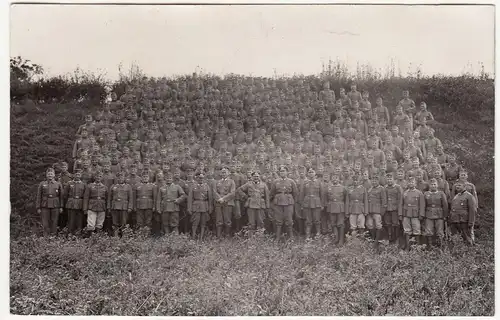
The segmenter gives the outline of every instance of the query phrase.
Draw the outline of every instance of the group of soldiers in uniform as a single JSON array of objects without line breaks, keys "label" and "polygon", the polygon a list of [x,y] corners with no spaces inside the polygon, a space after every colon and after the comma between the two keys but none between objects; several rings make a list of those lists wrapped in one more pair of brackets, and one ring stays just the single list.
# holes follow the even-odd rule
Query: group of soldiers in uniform
[{"label": "group of soldiers in uniform", "polygon": [[473,229],[478,206],[477,195],[465,169],[458,163],[455,155],[446,153],[432,126],[435,120],[423,101],[417,107],[406,90],[395,108],[387,108],[379,95],[372,106],[368,91],[359,92],[353,83],[348,93],[341,87],[338,98],[327,80],[320,91],[304,80],[290,81],[238,78],[224,81],[201,79],[195,76],[182,81],[146,80],[127,86],[126,92],[119,97],[113,91],[108,100],[78,128],[72,155],[74,173],[69,173],[68,163],[62,163],[56,170],[48,168],[46,180],[39,184],[36,207],[41,216],[45,235],[57,232],[59,214],[66,212],[69,233],[99,231],[109,220],[113,235],[119,236],[125,226],[155,229],[158,233],[181,232],[190,233],[193,238],[204,237],[208,228],[214,229],[217,237],[230,236],[241,229],[241,222],[247,222],[250,232],[264,228],[278,239],[296,234],[310,239],[318,234],[332,234],[336,244],[343,245],[347,233],[363,235],[373,239],[376,246],[385,238],[409,250],[411,237],[422,244],[441,245],[448,231],[459,233],[467,243],[474,243]]}]

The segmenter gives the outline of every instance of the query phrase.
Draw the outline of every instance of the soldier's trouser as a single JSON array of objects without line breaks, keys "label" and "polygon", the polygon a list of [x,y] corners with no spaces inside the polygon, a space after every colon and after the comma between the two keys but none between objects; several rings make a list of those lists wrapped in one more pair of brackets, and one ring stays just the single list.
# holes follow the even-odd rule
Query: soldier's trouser
[{"label": "soldier's trouser", "polygon": [[83,210],[67,209],[68,215],[68,231],[72,233],[79,231],[83,228],[82,219],[83,214]]},{"label": "soldier's trouser", "polygon": [[191,217],[190,222],[192,223],[192,227],[195,228],[197,228],[200,224],[202,227],[206,226],[207,221],[209,220],[209,216],[208,212],[193,212],[191,215]]},{"label": "soldier's trouser", "polygon": [[399,220],[397,211],[387,211],[384,215],[383,217],[384,225],[389,227],[392,226],[394,227],[399,226]]},{"label": "soldier's trouser", "polygon": [[175,228],[179,227],[179,213],[180,212],[177,211],[173,212],[162,212],[161,215],[161,219],[163,230],[166,234],[168,231],[168,227]]},{"label": "soldier's trouser", "polygon": [[362,229],[366,228],[365,227],[365,215],[363,214],[350,214],[349,217],[349,221],[351,230]]},{"label": "soldier's trouser", "polygon": [[423,235],[426,236],[438,236],[439,238],[443,238],[444,236],[444,220],[442,219],[429,219],[425,219]]},{"label": "soldier's trouser", "polygon": [[344,213],[328,213],[331,225],[334,227],[344,226],[345,221],[344,220],[345,216]]},{"label": "soldier's trouser", "polygon": [[403,226],[404,234],[409,235],[421,235],[421,224],[419,218],[417,218],[403,217],[403,221],[402,222]]},{"label": "soldier's trouser", "polygon": [[104,222],[105,218],[105,211],[97,212],[88,209],[87,214],[87,229],[90,231],[96,230],[101,230],[103,227]]},{"label": "soldier's trouser", "polygon": [[264,209],[247,208],[248,219],[248,223],[251,229],[260,228],[258,229],[263,228],[264,224]]},{"label": "soldier's trouser", "polygon": [[466,241],[471,244],[474,243],[474,230],[473,226],[468,226],[468,222],[462,222],[458,223],[450,223],[450,225],[451,233],[454,234],[459,233],[465,241]]},{"label": "soldier's trouser", "polygon": [[242,212],[241,208],[242,206],[239,200],[234,200],[235,204],[233,208],[233,215],[235,219],[240,219],[242,215],[241,210]]},{"label": "soldier's trouser", "polygon": [[111,210],[112,221],[113,229],[123,228],[127,223],[128,213],[128,211],[126,210]]},{"label": "soldier's trouser", "polygon": [[232,219],[234,208],[234,206],[224,205],[218,205],[216,206],[215,207],[215,223],[217,227],[223,226],[224,225],[227,227],[231,227],[232,223]]},{"label": "soldier's trouser", "polygon": [[[319,226],[321,222],[321,208],[303,208],[303,212],[305,219],[305,225],[309,227],[311,227],[314,223],[314,225]],[[317,233],[321,230],[316,230]]]},{"label": "soldier's trouser", "polygon": [[276,205],[274,207],[274,219],[276,226],[280,226],[281,227],[282,225],[289,226],[293,226],[293,213],[294,205],[288,205],[284,206]]},{"label": "soldier's trouser", "polygon": [[366,228],[369,229],[374,229],[374,228],[378,230],[382,229],[382,218],[381,214],[377,213],[371,213],[366,216],[366,222],[365,220]]},{"label": "soldier's trouser", "polygon": [[304,214],[303,216],[303,211],[300,205],[299,204],[295,204],[294,207],[294,215],[296,219],[305,219]]},{"label": "soldier's trouser", "polygon": [[41,217],[43,228],[44,235],[52,234],[56,234],[57,232],[57,228],[59,216],[59,213],[60,209],[58,208],[41,208]]},{"label": "soldier's trouser", "polygon": [[153,214],[153,210],[151,209],[137,209],[137,227],[139,228],[146,227],[150,227],[151,229],[151,225]]}]

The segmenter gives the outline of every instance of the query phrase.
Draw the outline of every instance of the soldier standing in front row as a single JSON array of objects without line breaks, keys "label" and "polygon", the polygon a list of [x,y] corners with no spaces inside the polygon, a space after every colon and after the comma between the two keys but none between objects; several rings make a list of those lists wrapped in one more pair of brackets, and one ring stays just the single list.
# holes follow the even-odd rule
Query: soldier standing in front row
[{"label": "soldier standing in front row", "polygon": [[38,187],[36,202],[37,213],[41,215],[44,235],[55,234],[57,233],[57,227],[59,215],[63,210],[63,192],[61,184],[55,180],[55,172],[53,168],[49,168],[46,172],[46,180],[40,183]]},{"label": "soldier standing in front row", "polygon": [[431,245],[433,236],[437,236],[437,242],[438,246],[442,245],[444,237],[444,222],[448,215],[448,205],[447,196],[444,191],[438,190],[438,183],[436,179],[431,179],[429,182],[429,191],[424,192],[425,201],[426,205],[425,214],[424,235],[426,238],[427,245]]},{"label": "soldier standing in front row", "polygon": [[173,174],[169,172],[165,176],[165,184],[158,189],[156,200],[155,210],[160,213],[163,229],[163,233],[167,235],[170,226],[170,230],[176,234],[178,233],[179,217],[180,208],[179,204],[185,201],[186,195],[181,186],[173,183]]},{"label": "soldier standing in front row", "polygon": [[404,249],[409,250],[410,248],[410,238],[412,235],[416,237],[421,241],[421,222],[425,216],[425,199],[423,194],[420,190],[416,189],[416,181],[414,177],[408,179],[408,188],[403,195],[403,206],[402,215],[399,217],[402,222],[405,237],[404,242]]},{"label": "soldier standing in front row", "polygon": [[452,233],[460,233],[462,237],[468,244],[473,245],[474,243],[474,226],[477,210],[477,205],[474,197],[470,192],[466,190],[466,185],[464,181],[458,180],[454,186],[456,192],[451,201],[451,207],[449,220]]},{"label": "soldier standing in front row", "polygon": [[306,238],[309,239],[311,235],[311,229],[313,225],[315,229],[315,234],[319,234],[320,232],[321,213],[324,206],[324,192],[323,183],[317,179],[315,171],[311,168],[308,172],[308,178],[301,186],[299,193],[299,197],[298,201],[301,205],[305,219],[306,227]]},{"label": "soldier standing in front row", "polygon": [[116,177],[117,181],[110,187],[108,196],[107,205],[107,209],[111,212],[113,232],[114,236],[118,236],[121,230],[126,226],[129,212],[132,212],[133,206],[133,191],[130,185],[125,183],[125,179],[124,172],[118,172]]},{"label": "soldier standing in front row", "polygon": [[265,210],[269,210],[270,206],[270,192],[265,182],[261,181],[259,172],[253,172],[251,175],[252,180],[243,185],[237,189],[237,193],[240,199],[246,199],[244,205],[247,209],[248,218],[248,222],[251,232],[256,229],[262,229],[264,225]]},{"label": "soldier standing in front row", "polygon": [[137,185],[133,191],[133,198],[134,208],[136,212],[136,222],[138,228],[143,228],[145,227],[151,229],[152,225],[151,226],[152,221],[154,205],[154,200],[156,197],[156,189],[154,184],[150,183],[150,174],[146,171],[144,171],[141,176],[142,182]]},{"label": "soldier standing in front row", "polygon": [[236,192],[235,182],[229,178],[229,171],[226,167],[221,170],[221,179],[214,184],[213,193],[215,201],[216,236],[220,239],[222,231],[222,227],[224,226],[226,236],[230,236],[233,214],[235,206],[235,190]]},{"label": "soldier standing in front row", "polygon": [[187,213],[191,216],[192,230],[192,236],[195,240],[198,227],[200,225],[200,240],[203,239],[207,222],[213,211],[213,197],[212,190],[204,180],[205,176],[200,172],[196,174],[196,182],[190,185],[188,194],[187,207]]},{"label": "soldier standing in front row", "polygon": [[276,239],[280,239],[281,236],[282,226],[285,225],[290,236],[292,234],[293,222],[293,213],[295,201],[298,197],[297,187],[294,181],[287,177],[287,170],[284,166],[281,167],[279,172],[280,178],[276,180],[272,183],[271,192],[272,203],[274,210],[273,219],[274,217],[275,225]]},{"label": "soldier standing in front row", "polygon": [[84,197],[83,206],[84,214],[87,214],[87,231],[89,232],[98,231],[102,230],[105,218],[106,210],[106,202],[108,191],[105,185],[101,182],[103,175],[101,171],[96,171],[94,178],[94,182],[89,184],[85,190]]},{"label": "soldier standing in front row", "polygon": [[332,179],[332,183],[328,184],[326,191],[326,211],[329,216],[330,223],[334,229],[334,233],[336,236],[336,244],[343,245],[345,240],[345,216],[346,206],[345,206],[347,195],[347,191],[346,187],[340,184],[340,177],[337,175],[333,175]]},{"label": "soldier standing in front row", "polygon": [[83,227],[83,202],[86,185],[81,179],[82,173],[80,169],[74,173],[74,177],[72,181],[69,181],[65,188],[64,196],[65,200],[65,208],[67,209],[68,219],[68,231],[73,234],[78,231],[81,231]]}]

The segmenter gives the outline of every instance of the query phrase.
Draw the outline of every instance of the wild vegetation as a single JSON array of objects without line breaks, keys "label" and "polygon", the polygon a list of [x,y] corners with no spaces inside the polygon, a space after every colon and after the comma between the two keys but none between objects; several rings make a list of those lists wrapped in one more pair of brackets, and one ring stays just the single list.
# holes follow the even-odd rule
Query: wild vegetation
[{"label": "wild vegetation", "polygon": [[[158,238],[128,232],[121,240],[99,235],[86,239],[61,237],[39,238],[40,222],[34,207],[35,191],[46,167],[60,161],[69,161],[76,129],[83,121],[84,115],[97,107],[106,85],[112,85],[119,93],[124,84],[144,77],[139,68],[132,69],[115,83],[106,83],[103,77],[88,74],[78,77],[43,78],[43,69],[22,69],[23,61],[13,60],[27,75],[13,73],[13,63],[11,59],[11,216],[11,312],[15,314],[216,315],[422,315],[491,316],[494,312],[494,283],[493,190],[494,82],[487,74],[425,77],[418,72],[402,76],[390,70],[384,74],[362,65],[353,75],[340,63],[332,63],[318,76],[294,76],[289,79],[303,78],[318,89],[322,78],[330,78],[334,90],[345,87],[354,79],[360,88],[369,90],[371,96],[382,94],[386,105],[394,105],[400,98],[401,91],[408,87],[415,102],[426,101],[437,122],[437,134],[448,152],[455,152],[470,173],[470,180],[476,184],[479,200],[479,215],[476,232],[477,246],[465,247],[457,237],[451,240],[448,249],[427,251],[417,246],[409,253],[399,251],[393,246],[384,246],[381,255],[375,255],[369,243],[350,238],[344,248],[334,248],[328,239],[321,238],[309,244],[298,242],[279,245],[262,233],[250,238],[243,236],[218,242],[214,238],[199,244],[183,236]],[[61,89],[58,94],[39,94],[45,90],[54,92]],[[206,81],[216,76],[200,75]]]}]

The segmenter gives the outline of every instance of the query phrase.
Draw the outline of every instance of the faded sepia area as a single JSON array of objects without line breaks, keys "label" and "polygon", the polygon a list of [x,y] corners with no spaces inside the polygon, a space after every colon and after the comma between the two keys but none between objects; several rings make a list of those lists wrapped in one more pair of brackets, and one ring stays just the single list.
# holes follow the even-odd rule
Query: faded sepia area
[{"label": "faded sepia area", "polygon": [[11,56],[22,55],[41,64],[53,75],[72,72],[77,65],[84,70],[103,70],[112,79],[118,78],[118,63],[126,67],[135,62],[149,75],[158,76],[191,73],[198,67],[208,72],[219,74],[233,73],[249,75],[270,76],[274,74],[312,74],[321,71],[321,64],[338,58],[354,70],[358,64],[370,64],[373,68],[384,70],[393,61],[403,75],[420,67],[423,73],[428,75],[441,73],[457,75],[462,72],[479,72],[481,63],[490,75],[494,70],[494,7],[490,6],[344,6],[337,5],[319,6],[102,6],[12,5],[11,10]]},{"label": "faded sepia area", "polygon": [[493,316],[495,307],[494,250],[494,6],[464,5],[320,5],[232,6],[190,5],[15,5],[10,6],[10,313],[17,315],[225,316]]}]

